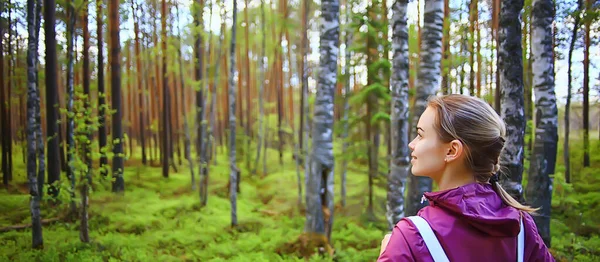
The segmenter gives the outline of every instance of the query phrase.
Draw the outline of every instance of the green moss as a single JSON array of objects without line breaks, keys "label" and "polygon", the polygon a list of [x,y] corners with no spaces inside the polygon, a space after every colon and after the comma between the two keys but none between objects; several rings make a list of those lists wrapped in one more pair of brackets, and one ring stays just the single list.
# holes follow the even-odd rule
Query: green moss
[{"label": "green moss", "polygon": [[[210,167],[208,205],[200,208],[198,191],[192,191],[188,165],[179,166],[178,173],[171,172],[169,179],[162,178],[160,167],[144,167],[139,160],[139,152],[126,162],[125,177],[126,191],[122,196],[110,193],[110,181],[95,177],[95,191],[91,194],[89,222],[92,243],[84,244],[79,241],[78,221],[70,222],[61,221],[43,227],[44,251],[31,250],[31,233],[29,229],[0,233],[0,261],[305,261],[296,251],[282,252],[282,248],[295,243],[303,234],[305,209],[298,202],[297,174],[290,147],[284,150],[283,164],[279,164],[279,155],[276,149],[268,148],[267,174],[262,174],[262,160],[255,175],[246,166],[243,157],[238,163],[241,173],[241,191],[237,199],[239,226],[232,228],[228,190],[229,168],[227,156],[221,153],[217,159],[218,165]],[[595,152],[597,145],[592,145],[592,168],[580,168],[581,147],[576,139],[572,144],[572,184],[565,184],[563,158],[559,158],[554,181],[551,230],[552,236],[552,251],[559,261],[598,261],[600,257],[599,224],[593,214],[597,214],[600,201],[600,152]],[[335,198],[334,222],[331,243],[333,256],[314,254],[307,261],[372,261],[378,256],[380,242],[387,229],[385,218],[385,177],[376,177],[373,195],[373,215],[366,215],[368,200],[368,178],[366,166],[350,160],[347,175],[347,207],[341,207],[340,180],[339,169],[335,175]],[[30,222],[28,190],[22,160],[15,159],[15,173],[11,188],[0,188],[0,227]],[[68,206],[68,200],[54,207],[44,200],[42,204],[42,219],[60,216]],[[336,157],[341,154],[341,145],[335,144]],[[301,179],[304,193],[304,171],[301,167]],[[336,167],[341,166],[341,158],[336,158]]]}]

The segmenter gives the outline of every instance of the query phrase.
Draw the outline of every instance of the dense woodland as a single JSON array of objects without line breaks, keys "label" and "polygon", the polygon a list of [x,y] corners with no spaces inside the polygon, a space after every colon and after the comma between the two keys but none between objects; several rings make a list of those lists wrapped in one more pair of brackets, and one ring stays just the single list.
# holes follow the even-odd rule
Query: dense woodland
[{"label": "dense woodland", "polygon": [[429,96],[456,93],[480,97],[492,105],[507,124],[507,143],[500,157],[502,186],[521,202],[541,209],[535,220],[544,241],[558,261],[600,261],[600,223],[595,215],[600,209],[600,128],[597,111],[600,94],[600,4],[591,0],[398,0],[244,1],[104,0],[2,0],[0,7],[0,112],[3,186],[0,191],[0,261],[274,261],[375,261],[382,237],[403,217],[413,215],[422,207],[421,194],[437,189],[430,179],[411,175],[408,144]]}]

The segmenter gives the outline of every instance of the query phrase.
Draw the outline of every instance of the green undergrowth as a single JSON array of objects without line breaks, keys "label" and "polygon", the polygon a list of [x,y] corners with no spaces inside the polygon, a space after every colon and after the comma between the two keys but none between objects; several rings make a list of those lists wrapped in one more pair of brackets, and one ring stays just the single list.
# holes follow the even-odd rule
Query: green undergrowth
[{"label": "green undergrowth", "polygon": [[[136,159],[127,160],[125,171],[125,194],[110,193],[110,181],[99,179],[94,184],[96,189],[91,195],[89,216],[90,244],[81,243],[79,239],[79,221],[67,222],[63,220],[43,226],[44,250],[31,250],[31,229],[16,230],[0,233],[0,261],[304,261],[297,252],[285,250],[287,246],[294,242],[302,235],[305,221],[305,211],[303,205],[298,205],[298,193],[296,168],[290,152],[285,152],[283,165],[279,164],[278,153],[270,148],[266,173],[251,174],[242,159],[238,164],[242,174],[237,203],[238,227],[231,228],[231,208],[228,192],[229,166],[225,155],[220,153],[216,164],[210,167],[208,204],[202,208],[199,203],[199,193],[191,188],[190,171],[188,165],[180,165],[177,174],[171,169],[170,178],[163,178],[160,167],[145,167]],[[384,205],[374,207],[381,217],[379,222],[365,219],[367,179],[364,173],[348,172],[348,203],[345,209],[338,204],[335,211],[332,245],[335,252],[333,257],[314,255],[308,260],[313,261],[372,261],[378,254],[380,241],[384,233]],[[25,165],[18,165],[12,185],[7,189],[0,189],[0,227],[30,223],[28,188],[26,182]],[[46,198],[42,205],[42,219],[60,216],[68,207],[68,203],[53,205]],[[377,203],[385,203],[385,189],[377,189],[375,196]],[[336,191],[339,191],[339,176],[336,182]],[[303,169],[300,169],[302,183],[304,180]]]},{"label": "green undergrowth", "polygon": [[[237,199],[238,226],[232,228],[228,190],[229,168],[225,150],[219,149],[217,164],[210,167],[208,205],[200,207],[198,190],[192,190],[189,167],[183,162],[176,173],[171,169],[170,178],[162,178],[160,166],[143,166],[137,156],[126,161],[124,194],[110,193],[110,181],[96,177],[90,203],[89,226],[92,243],[86,244],[80,242],[78,221],[70,222],[62,219],[43,226],[44,250],[31,250],[31,229],[12,230],[0,234],[0,261],[305,261],[296,245],[302,241],[305,216],[304,205],[299,205],[296,168],[290,149],[283,154],[283,165],[276,150],[269,149],[266,174],[262,174],[262,164],[255,175],[250,173],[243,157],[238,163],[241,173],[240,192]],[[558,261],[600,261],[600,226],[597,217],[600,199],[600,144],[592,144],[592,167],[580,169],[582,159],[581,146],[573,141],[572,146],[573,184],[564,183],[564,166],[560,151],[555,175],[551,229],[552,239],[552,252]],[[333,256],[312,255],[307,261],[374,261],[378,255],[380,242],[387,229],[385,218],[385,186],[374,187],[373,215],[367,213],[368,193],[368,181],[366,168],[350,162],[347,181],[347,203],[345,208],[340,205],[340,176],[336,169],[334,223],[331,243],[333,250]],[[0,228],[30,223],[28,188],[22,160],[16,155],[14,177],[11,187],[0,189]],[[68,201],[54,206],[45,199],[42,205],[42,219],[58,218],[67,211]],[[303,168],[301,168],[301,180],[304,188]]]}]

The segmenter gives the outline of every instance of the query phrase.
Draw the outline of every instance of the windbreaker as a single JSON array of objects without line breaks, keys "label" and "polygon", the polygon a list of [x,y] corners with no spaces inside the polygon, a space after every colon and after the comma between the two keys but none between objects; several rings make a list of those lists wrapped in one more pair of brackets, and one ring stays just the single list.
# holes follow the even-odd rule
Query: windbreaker
[{"label": "windbreaker", "polygon": [[[437,192],[425,193],[424,197],[429,201],[429,205],[418,212],[418,216],[422,217],[428,222],[450,261],[458,261],[462,262],[473,261],[483,262],[508,261],[517,261],[517,236],[520,230],[520,220],[522,216],[525,234],[524,261],[555,261],[549,252],[538,232],[537,228],[531,215],[504,204],[490,184],[484,183],[472,183],[459,187]],[[405,218],[397,223],[393,229],[388,245],[378,259],[377,262],[404,261],[433,262],[433,259],[415,225],[409,220]]]}]

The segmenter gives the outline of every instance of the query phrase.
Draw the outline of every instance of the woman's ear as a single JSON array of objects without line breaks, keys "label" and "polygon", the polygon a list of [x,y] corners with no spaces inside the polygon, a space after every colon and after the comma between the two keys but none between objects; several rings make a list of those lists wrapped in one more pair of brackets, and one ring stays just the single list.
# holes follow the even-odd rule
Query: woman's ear
[{"label": "woman's ear", "polygon": [[464,147],[463,143],[459,140],[455,139],[450,142],[446,156],[446,162],[450,162],[454,160],[459,159],[462,155],[464,151]]}]

